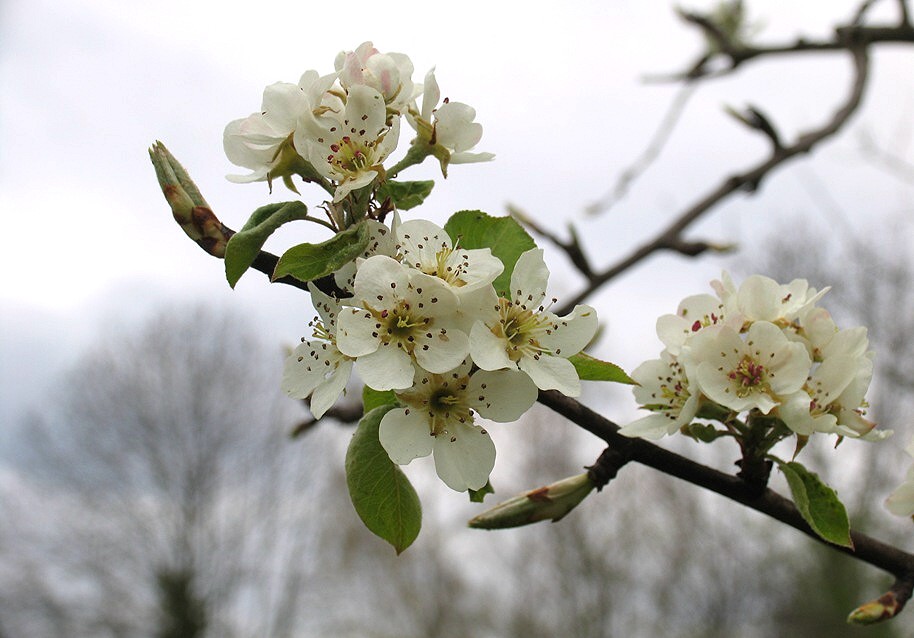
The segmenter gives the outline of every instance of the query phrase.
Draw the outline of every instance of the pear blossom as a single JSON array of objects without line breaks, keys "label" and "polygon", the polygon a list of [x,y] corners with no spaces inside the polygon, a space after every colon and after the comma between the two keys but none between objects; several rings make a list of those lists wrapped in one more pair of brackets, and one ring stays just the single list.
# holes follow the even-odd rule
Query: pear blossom
[{"label": "pear blossom", "polygon": [[252,171],[249,175],[228,175],[229,180],[238,183],[261,181],[270,181],[274,178],[287,176],[296,162],[303,161],[293,142],[293,135],[302,116],[321,100],[321,95],[329,89],[336,75],[319,76],[314,70],[303,73],[298,85],[284,82],[273,83],[264,90],[261,110],[245,118],[232,121],[225,128],[223,140],[226,155],[231,162]]},{"label": "pear blossom", "polygon": [[[908,470],[905,479],[900,486],[895,489],[885,502],[886,508],[893,514],[899,516],[914,517],[914,464]],[[914,438],[905,450],[910,456],[914,457]]]},{"label": "pear blossom", "polygon": [[458,296],[490,285],[503,272],[504,266],[500,259],[492,255],[490,248],[476,249],[453,248],[451,240],[446,231],[433,223],[425,220],[415,219],[400,224],[396,230],[397,242],[402,263],[419,271],[438,278],[452,289]]},{"label": "pear blossom", "polygon": [[344,391],[352,371],[354,359],[343,354],[337,348],[335,335],[337,319],[341,308],[338,300],[321,292],[312,284],[308,285],[312,301],[320,317],[311,322],[314,340],[303,340],[286,359],[281,384],[282,389],[292,398],[303,399],[311,396],[310,408],[316,418],[322,417]]},{"label": "pear blossom", "polygon": [[689,379],[685,368],[669,351],[663,351],[660,359],[647,361],[638,366],[630,375],[639,385],[634,387],[634,392],[637,403],[654,412],[621,428],[620,433],[626,436],[659,439],[665,435],[675,433],[694,419],[698,410],[700,394],[695,384]]},{"label": "pear blossom", "polygon": [[726,324],[739,332],[743,323],[742,314],[728,312],[721,300],[709,294],[700,294],[685,298],[679,305],[676,314],[669,314],[661,316],[657,321],[656,330],[658,336],[672,355],[678,355],[682,347],[690,337],[703,328],[714,325]]},{"label": "pear blossom", "polygon": [[439,107],[440,90],[432,68],[426,75],[423,88],[421,109],[413,106],[406,115],[408,123],[417,131],[417,137],[412,143],[432,145],[432,152],[440,161],[443,176],[447,177],[447,166],[452,163],[456,164],[489,161],[495,157],[492,153],[473,153],[469,152],[481,139],[483,131],[482,126],[474,121],[476,113],[472,106],[459,102],[453,102],[446,98]]},{"label": "pear blossom", "polygon": [[471,375],[471,363],[467,360],[454,370],[444,374],[422,373],[411,388],[396,394],[404,407],[388,411],[379,425],[379,440],[393,462],[404,464],[433,453],[437,474],[448,486],[457,491],[483,488],[495,463],[495,447],[487,431],[474,422],[474,413],[496,422],[509,422],[517,419],[532,406],[537,396],[537,389],[526,375],[518,371],[477,371]]},{"label": "pear blossom", "polygon": [[333,202],[339,202],[354,190],[367,186],[383,171],[382,163],[397,146],[399,134],[399,119],[394,119],[388,127],[384,98],[377,90],[365,85],[352,86],[348,92],[344,109],[340,112],[328,110],[318,115],[310,113],[303,117],[302,124],[294,131],[293,140],[296,148],[305,155],[320,175],[336,183]]},{"label": "pear blossom", "polygon": [[787,396],[801,389],[810,370],[811,361],[804,345],[789,341],[782,331],[771,322],[757,321],[749,327],[744,341],[736,331],[727,326],[712,327],[701,331],[690,341],[684,354],[687,358],[687,364],[695,365],[695,378],[702,392],[710,399],[737,412],[755,409],[767,414]]},{"label": "pear blossom", "polygon": [[376,254],[360,264],[354,281],[353,298],[345,301],[357,306],[343,309],[338,318],[337,343],[341,353],[357,359],[356,366],[360,376],[367,385],[377,390],[404,389],[412,386],[415,372],[414,363],[430,373],[444,373],[458,366],[467,357],[469,346],[466,334],[454,327],[454,318],[458,305],[457,296],[439,279],[407,268],[392,258]]},{"label": "pear blossom", "polygon": [[828,288],[820,291],[810,287],[805,279],[796,279],[788,284],[780,284],[771,278],[760,275],[749,276],[737,289],[728,272],[723,272],[721,281],[713,281],[712,285],[728,312],[741,314],[749,321],[768,321],[783,326],[788,324],[805,308],[814,304],[828,292]]},{"label": "pear blossom", "polygon": [[549,273],[544,261],[542,249],[531,249],[522,254],[517,261],[512,274],[510,299],[496,297],[493,289],[489,289],[489,304],[482,307],[487,312],[474,322],[470,335],[470,352],[473,360],[482,370],[519,369],[527,373],[539,389],[555,389],[568,396],[578,396],[581,390],[580,380],[574,367],[567,358],[579,352],[590,342],[598,326],[597,314],[592,307],[585,305],[576,306],[571,314],[559,318],[542,305]]},{"label": "pear blossom", "polygon": [[413,98],[415,89],[412,79],[413,65],[409,57],[401,53],[380,53],[369,40],[363,43],[354,51],[338,53],[335,62],[335,68],[339,75],[341,86],[347,91],[351,91],[354,86],[367,86],[373,88],[382,95],[387,107],[399,115]]}]

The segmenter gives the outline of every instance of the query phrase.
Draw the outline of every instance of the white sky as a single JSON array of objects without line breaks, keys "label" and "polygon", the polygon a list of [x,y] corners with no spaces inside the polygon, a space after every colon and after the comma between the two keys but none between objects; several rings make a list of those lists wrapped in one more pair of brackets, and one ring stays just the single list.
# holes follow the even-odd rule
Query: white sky
[{"label": "white sky", "polygon": [[[191,173],[221,220],[237,229],[256,206],[293,196],[279,187],[270,199],[264,185],[233,185],[223,179],[233,168],[221,151],[223,125],[258,109],[265,84],[296,80],[305,69],[331,70],[335,54],[370,39],[382,50],[407,52],[415,62],[417,82],[435,65],[442,94],[475,106],[486,133],[478,149],[498,154],[493,164],[453,166],[448,181],[439,180],[423,215],[441,223],[453,211],[472,207],[503,215],[506,202],[515,202],[554,230],[576,221],[598,266],[608,264],[733,172],[752,164],[766,153],[765,143],[722,114],[722,105],[756,104],[772,117],[786,137],[821,121],[846,94],[849,64],[841,55],[825,55],[750,65],[737,76],[705,85],[693,99],[664,156],[624,201],[607,216],[585,220],[580,211],[609,187],[614,177],[642,151],[676,89],[670,85],[643,85],[642,75],[681,69],[700,48],[700,38],[676,19],[668,1],[595,0],[570,3],[467,1],[458,4],[353,2],[320,5],[304,1],[247,3],[174,0],[146,3],[118,0],[5,0],[0,6],[0,206],[6,240],[0,253],[0,419],[5,421],[52,390],[55,376],[93,337],[118,324],[129,324],[160,300],[205,299],[246,309],[276,342],[296,340],[311,314],[307,297],[287,287],[272,286],[258,273],[248,274],[232,292],[224,281],[220,264],[183,237],[159,192],[145,148],[161,138]],[[912,208],[912,189],[859,160],[856,132],[866,129],[890,149],[912,157],[913,55],[911,49],[886,49],[877,55],[867,105],[840,139],[772,176],[755,198],[739,196],[709,216],[693,234],[707,239],[741,242],[751,256],[752,238],[778,223],[809,215],[833,226],[839,213],[823,211],[808,192],[809,181],[822,182],[853,225]],[[658,351],[652,322],[686,295],[702,291],[724,262],[660,257],[602,291],[593,299],[610,329],[599,353],[630,368]],[[856,2],[767,0],[751,3],[763,24],[762,39],[783,40],[802,30],[815,37],[852,14]],[[558,254],[550,251],[556,295],[582,285]],[[270,245],[275,252],[295,242],[321,240],[320,233],[293,227]],[[403,174],[405,178],[435,177],[433,165]],[[882,2],[875,14],[892,16],[893,2]]]}]

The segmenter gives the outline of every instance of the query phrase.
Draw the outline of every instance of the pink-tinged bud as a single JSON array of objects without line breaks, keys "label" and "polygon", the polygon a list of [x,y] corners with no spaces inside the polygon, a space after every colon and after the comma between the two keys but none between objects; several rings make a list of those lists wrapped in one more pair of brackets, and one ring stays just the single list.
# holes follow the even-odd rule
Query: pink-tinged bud
[{"label": "pink-tinged bud", "polygon": [[468,522],[469,527],[484,529],[498,529],[522,526],[544,520],[558,521],[566,515],[590,494],[595,486],[588,474],[584,473],[564,479],[550,485],[536,489],[503,502],[475,517]]}]

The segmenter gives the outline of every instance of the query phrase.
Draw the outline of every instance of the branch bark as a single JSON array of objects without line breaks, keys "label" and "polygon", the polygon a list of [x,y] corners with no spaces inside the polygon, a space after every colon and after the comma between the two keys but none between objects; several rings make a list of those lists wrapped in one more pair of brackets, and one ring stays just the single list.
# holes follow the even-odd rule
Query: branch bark
[{"label": "branch bark", "polygon": [[[637,462],[721,495],[790,526],[819,542],[892,574],[897,579],[890,590],[898,605],[894,613],[898,613],[910,598],[914,587],[914,554],[910,554],[860,532],[851,530],[854,549],[844,548],[826,543],[808,526],[792,502],[770,489],[759,490],[736,476],[729,475],[664,449],[643,439],[629,438],[619,434],[619,426],[575,400],[555,391],[540,391],[539,402],[605,441],[615,452],[612,456],[613,464],[618,465],[620,460]],[[599,467],[601,460],[594,464]]]}]

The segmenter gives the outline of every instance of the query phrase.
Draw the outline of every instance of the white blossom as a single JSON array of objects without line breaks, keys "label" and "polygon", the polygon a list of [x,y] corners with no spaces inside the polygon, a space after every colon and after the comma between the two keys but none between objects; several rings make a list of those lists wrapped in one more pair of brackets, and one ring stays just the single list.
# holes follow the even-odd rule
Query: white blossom
[{"label": "white blossom", "polygon": [[470,335],[470,351],[473,361],[484,370],[519,369],[527,373],[539,389],[555,389],[568,396],[578,396],[580,392],[580,380],[574,367],[567,358],[579,352],[590,342],[598,326],[596,311],[588,305],[578,305],[567,317],[557,317],[542,305],[549,273],[544,261],[542,249],[533,249],[523,253],[517,261],[511,277],[511,299],[499,298],[491,291],[488,305],[483,304],[481,309],[487,313],[474,322]]},{"label": "white blossom", "polygon": [[355,277],[353,297],[345,302],[357,306],[343,309],[338,319],[337,343],[341,352],[357,359],[356,367],[364,383],[377,390],[402,389],[413,386],[414,362],[431,373],[442,373],[457,367],[467,356],[469,349],[467,336],[454,326],[458,302],[456,295],[437,278],[409,269],[390,257],[376,254],[362,262]]},{"label": "white blossom", "polygon": [[421,272],[438,278],[452,289],[458,296],[491,285],[504,269],[503,263],[496,257],[492,255],[490,248],[476,249],[463,249],[453,246],[450,238],[445,230],[426,220],[417,219],[404,222],[396,228],[396,238],[402,263]]},{"label": "white blossom", "polygon": [[313,70],[303,74],[298,84],[279,82],[265,88],[261,110],[245,118],[232,121],[225,128],[223,139],[226,156],[233,164],[252,170],[249,175],[228,175],[230,181],[241,183],[269,180],[287,174],[287,166],[302,154],[293,144],[293,137],[302,116],[309,112],[312,106],[320,103],[322,94],[331,87],[336,74],[321,77]]},{"label": "white blossom", "polygon": [[333,405],[345,388],[352,370],[354,359],[341,353],[337,347],[335,335],[337,318],[340,311],[340,302],[318,290],[313,284],[309,284],[313,304],[319,315],[311,324],[314,340],[303,340],[286,359],[281,387],[291,398],[304,399],[311,396],[310,407],[315,417],[319,418]]},{"label": "white blossom", "polygon": [[700,395],[694,383],[690,381],[683,365],[666,350],[661,355],[661,359],[647,361],[638,366],[630,375],[638,384],[633,389],[636,401],[645,408],[654,412],[621,428],[620,433],[626,436],[658,439],[665,435],[675,433],[694,419],[699,406]]},{"label": "white blossom", "polygon": [[319,114],[308,113],[294,133],[293,138],[296,148],[307,157],[318,173],[337,184],[332,202],[339,202],[351,192],[368,185],[383,171],[382,163],[396,147],[399,135],[399,119],[395,118],[389,126],[383,96],[375,89],[365,85],[356,85],[349,89],[343,110],[339,112],[327,110]]},{"label": "white blossom", "polygon": [[339,75],[341,85],[347,92],[358,86],[369,86],[382,95],[387,107],[399,115],[414,98],[415,89],[412,79],[413,65],[409,57],[401,53],[380,53],[370,41],[362,43],[355,51],[338,53],[335,62],[335,67]]},{"label": "white blossom", "polygon": [[470,376],[471,364],[465,362],[456,369],[444,374],[421,373],[413,387],[396,395],[404,407],[391,410],[382,418],[379,431],[380,442],[395,463],[407,464],[414,459],[433,453],[438,476],[455,491],[483,488],[495,463],[495,447],[487,431],[474,422],[474,413],[497,422],[513,422],[531,407],[537,396],[537,389],[526,375],[517,371],[477,371]]},{"label": "white blossom", "polygon": [[767,414],[787,396],[801,389],[809,373],[811,361],[805,349],[801,344],[790,342],[777,326],[767,321],[758,321],[749,327],[744,340],[739,333],[727,326],[712,327],[701,331],[690,340],[684,354],[687,358],[686,365],[695,365],[695,378],[702,392],[710,399],[737,412],[755,409]]}]

